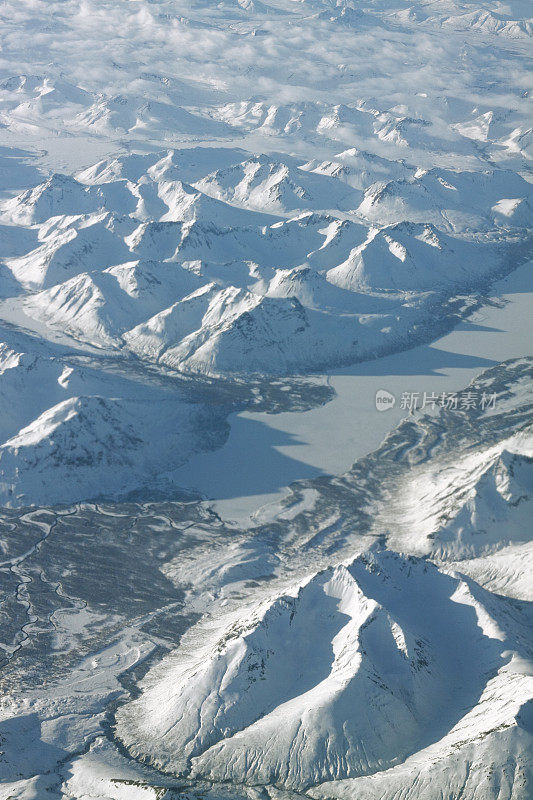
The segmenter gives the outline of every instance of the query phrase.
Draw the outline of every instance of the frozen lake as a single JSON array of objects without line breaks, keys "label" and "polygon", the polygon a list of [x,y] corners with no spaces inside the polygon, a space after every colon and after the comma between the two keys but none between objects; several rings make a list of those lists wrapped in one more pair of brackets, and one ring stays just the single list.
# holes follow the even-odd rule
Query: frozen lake
[{"label": "frozen lake", "polygon": [[[528,262],[492,287],[491,296],[506,300],[504,307],[486,306],[446,335],[429,345],[422,345],[407,351],[332,372],[328,377],[337,397],[325,405],[305,412],[272,414],[244,412],[230,417],[231,430],[227,443],[219,450],[196,456],[176,473],[176,481],[185,487],[196,489],[215,502],[214,507],[222,517],[246,524],[260,507],[277,499],[284,493],[284,487],[297,480],[344,472],[360,457],[373,450],[407,412],[399,406],[402,392],[437,393],[460,390],[483,370],[506,359],[532,354],[533,318],[531,314],[533,291],[533,262]],[[376,411],[375,396],[380,388],[392,393],[398,398],[395,407],[384,412]]]}]

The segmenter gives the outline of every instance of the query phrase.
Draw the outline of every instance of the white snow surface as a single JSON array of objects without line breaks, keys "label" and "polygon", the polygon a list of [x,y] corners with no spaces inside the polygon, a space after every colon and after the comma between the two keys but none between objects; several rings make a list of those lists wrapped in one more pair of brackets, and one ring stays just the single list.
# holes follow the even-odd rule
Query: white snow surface
[{"label": "white snow surface", "polygon": [[[486,738],[497,725],[508,729],[520,713],[522,692],[531,693],[531,676],[514,667],[512,641],[522,640],[521,621],[508,619],[506,608],[475,584],[438,572],[431,563],[382,551],[313,575],[299,587],[272,599],[211,636],[195,654],[174,663],[172,657],[152,672],[140,699],[120,710],[118,731],[133,753],[148,752],[150,761],[167,771],[180,772],[191,769],[193,774],[213,780],[283,785],[300,790],[317,783],[386,771],[437,740],[442,751],[465,736]],[[484,702],[484,693],[491,697],[490,718],[464,716],[464,705]],[[511,680],[517,693],[513,701],[508,691]]]},{"label": "white snow surface", "polygon": [[[533,210],[533,144],[528,67],[533,25],[527,0],[26,0],[4,0],[0,13],[0,610],[0,799],[157,800],[176,797],[211,800],[528,800],[532,796],[531,507],[531,257]],[[498,404],[484,412],[440,409],[408,415],[401,394],[466,391],[496,390]],[[396,394],[395,408],[380,414],[373,401],[379,389]]]}]

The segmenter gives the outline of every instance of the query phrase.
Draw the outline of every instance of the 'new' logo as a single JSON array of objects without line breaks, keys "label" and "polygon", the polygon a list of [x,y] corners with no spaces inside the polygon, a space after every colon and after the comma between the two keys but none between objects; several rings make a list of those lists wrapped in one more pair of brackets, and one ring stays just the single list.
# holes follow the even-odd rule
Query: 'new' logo
[{"label": "'new' logo", "polygon": [[376,392],[375,401],[376,409],[379,411],[385,411],[393,408],[396,402],[396,399],[394,395],[386,390],[381,389]]}]

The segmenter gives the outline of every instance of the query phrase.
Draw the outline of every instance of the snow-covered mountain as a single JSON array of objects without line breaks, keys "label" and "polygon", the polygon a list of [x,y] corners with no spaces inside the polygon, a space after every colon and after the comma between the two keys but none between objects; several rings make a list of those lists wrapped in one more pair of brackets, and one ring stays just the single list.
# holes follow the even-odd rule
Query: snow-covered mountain
[{"label": "snow-covered mountain", "polygon": [[480,278],[490,273],[491,264],[496,270],[498,262],[497,255],[493,248],[487,245],[485,258],[481,258],[484,246],[459,239],[455,239],[438,230],[431,224],[403,222],[375,230],[366,242],[351,252],[347,260],[327,272],[329,282],[344,288],[361,291],[377,291],[381,290],[412,291],[434,290],[446,285],[461,286],[475,285]]},{"label": "snow-covered mountain", "polygon": [[151,315],[160,311],[169,302],[183,298],[200,285],[200,281],[195,274],[176,265],[163,262],[133,261],[105,269],[101,272],[82,273],[64,282],[29,297],[23,304],[26,312],[79,338],[104,345],[118,345],[122,334]]},{"label": "snow-covered mountain", "polygon": [[[506,268],[513,251],[523,253],[523,243],[516,240],[527,222],[529,183],[510,172],[475,173],[411,171],[402,163],[391,173],[390,162],[376,157],[374,161],[354,150],[339,154],[350,166],[349,180],[343,171],[286,158],[284,162],[261,156],[242,160],[243,150],[225,152],[226,166],[197,179],[218,158],[219,150],[193,148],[191,164],[187,170],[187,150],[152,156],[126,156],[99,163],[70,179],[56,174],[49,181],[4,202],[5,230],[12,240],[17,227],[24,231],[31,250],[6,257],[5,296],[21,295],[15,305],[31,317],[98,346],[130,350],[142,358],[188,372],[276,374],[310,370],[330,363],[345,363],[404,346],[433,313],[437,296],[441,304],[457,292],[477,290]],[[360,185],[383,173],[407,176],[373,184],[362,193],[350,186],[356,173]],[[126,274],[135,262],[139,289],[128,290],[116,276]],[[490,207],[491,221],[473,207]],[[524,198],[501,197],[523,191]],[[192,185],[177,176],[195,177]],[[391,309],[402,302],[401,316]]]},{"label": "snow-covered mountain", "polygon": [[363,190],[376,182],[394,179],[404,179],[415,173],[415,169],[401,162],[389,160],[353,147],[336,154],[333,160],[320,162],[312,161],[301,168],[334,177],[357,189]]},{"label": "snow-covered mountain", "polygon": [[188,371],[213,373],[240,372],[243,366],[251,373],[277,374],[311,367],[316,362],[318,347],[324,363],[334,358],[337,351],[334,341],[341,325],[348,349],[357,346],[359,322],[356,317],[342,321],[321,312],[305,309],[292,293],[287,297],[266,297],[232,287],[221,290],[214,284],[209,284],[123,335],[127,345],[138,355],[175,368],[182,368]]},{"label": "snow-covered mountain", "polygon": [[443,560],[464,559],[493,553],[511,544],[521,544],[529,540],[528,524],[533,498],[533,443],[531,431],[524,431],[485,449],[480,447],[474,452],[467,452],[457,459],[445,458],[417,474],[416,480],[406,482],[402,489],[402,528],[415,530],[420,552],[430,552],[432,557]]},{"label": "snow-covered mountain", "polygon": [[212,446],[224,435],[220,428],[224,416],[224,408],[211,408],[192,399],[171,385],[161,386],[147,380],[125,379],[71,363],[61,358],[36,356],[15,351],[5,344],[0,344],[0,398],[4,411],[0,425],[0,504],[8,507],[39,503],[48,504],[74,502],[94,497],[124,497],[128,492],[153,490],[158,481],[165,482],[172,471],[200,448]]},{"label": "snow-covered mountain", "polygon": [[532,478],[530,324],[533,154],[528,65],[533,24],[526,0],[35,0],[0,3],[0,795],[23,800],[345,800],[531,800],[532,778],[531,526]]},{"label": "snow-covered mountain", "polygon": [[412,179],[376,184],[368,189],[359,210],[367,219],[384,224],[400,221],[429,222],[452,231],[477,231],[496,228],[530,228],[532,216],[532,185],[513,172],[504,170],[472,173],[435,169],[429,171],[421,170]]},{"label": "snow-covered mountain", "polygon": [[125,183],[118,181],[104,186],[86,187],[70,176],[55,173],[44,183],[17,196],[6,204],[4,210],[6,217],[15,223],[30,225],[43,223],[54,216],[82,215],[105,209],[125,213],[135,210],[134,200]]},{"label": "snow-covered mountain", "polygon": [[[299,586],[274,597],[206,637],[200,650],[180,659],[170,658],[150,674],[141,697],[119,711],[118,733],[134,755],[142,755],[163,770],[206,777],[212,780],[281,785],[302,791],[319,782],[350,778],[357,793],[357,777],[390,769],[413,753],[436,743],[449,747],[463,737],[486,737],[493,728],[511,728],[520,751],[521,730],[520,713],[532,679],[522,674],[517,662],[524,655],[526,620],[512,614],[505,600],[497,600],[475,584],[441,572],[425,561],[381,551],[311,576]],[[491,696],[491,720],[465,713],[465,706],[480,702],[479,711]],[[509,695],[508,680],[514,681],[514,700]],[[524,751],[517,758],[525,766]]]},{"label": "snow-covered mountain", "polygon": [[533,450],[530,446],[528,455],[505,450],[489,465],[481,475],[459,509],[455,508],[455,516],[446,524],[441,526],[434,535],[435,547],[434,552],[438,557],[443,551],[449,556],[455,542],[459,541],[462,555],[470,549],[473,555],[480,554],[496,547],[501,548],[503,542],[516,542],[527,541],[529,537],[527,531],[533,497]]},{"label": "snow-covered mountain", "polygon": [[322,178],[312,172],[303,172],[297,163],[286,163],[272,161],[264,156],[259,156],[232,167],[212,173],[196,183],[196,187],[218,199],[240,206],[276,213],[285,214],[297,210],[329,207],[346,209],[353,208],[358,204],[358,194],[327,176]]},{"label": "snow-covered mountain", "polygon": [[47,288],[79,274],[89,268],[99,268],[104,269],[109,266],[119,264],[131,259],[131,254],[122,237],[116,235],[109,224],[111,221],[105,214],[94,217],[78,218],[74,221],[79,224],[67,224],[63,227],[58,226],[52,229],[43,239],[41,244],[26,255],[6,260],[6,264],[23,287],[31,289]]},{"label": "snow-covered mountain", "polygon": [[[480,784],[490,800],[498,797],[501,772],[507,773],[509,790],[527,798],[530,742],[529,706],[532,691],[529,604],[492,593],[458,571],[476,572],[480,581],[490,583],[510,569],[501,558],[514,543],[516,559],[529,559],[527,522],[531,501],[530,380],[531,359],[522,359],[488,370],[470,389],[498,395],[500,405],[452,410],[407,419],[377,451],[343,476],[304,482],[248,540],[246,548],[236,541],[230,552],[215,546],[209,570],[204,565],[205,550],[196,564],[173,562],[168,574],[192,576],[209,597],[209,610],[181,641],[179,648],[153,668],[141,682],[142,695],[118,710],[117,733],[133,755],[167,773],[253,786],[272,785],[317,797],[393,797],[404,786],[410,798],[437,798],[444,789],[454,798],[464,785],[473,799]],[[361,503],[372,510],[373,528],[358,530],[347,509]],[[380,534],[369,552],[326,566],[373,535]],[[247,575],[257,575],[256,558],[270,578],[252,582],[248,603],[242,607]],[[278,547],[285,555],[288,572],[270,551],[278,536]],[[424,558],[397,554],[425,548]],[[513,772],[505,772],[508,753],[513,752]],[[346,535],[342,549],[334,548],[343,527]],[[301,493],[308,492],[314,499],[302,504]],[[480,439],[492,445],[481,451]],[[514,597],[513,582],[505,588]]]}]

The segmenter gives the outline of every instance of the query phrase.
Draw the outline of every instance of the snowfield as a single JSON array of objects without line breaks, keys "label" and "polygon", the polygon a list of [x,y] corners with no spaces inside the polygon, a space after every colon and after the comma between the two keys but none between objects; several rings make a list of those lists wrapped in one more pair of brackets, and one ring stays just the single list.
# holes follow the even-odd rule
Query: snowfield
[{"label": "snowfield", "polygon": [[[533,655],[531,651],[533,447],[532,443],[531,276],[533,233],[533,134],[527,69],[533,31],[530,3],[517,0],[168,0],[5,0],[0,9],[0,800],[134,800],[528,800],[533,794]],[[436,392],[433,406],[410,408],[400,397]],[[380,390],[396,394],[395,408],[380,413],[374,397]]]}]

